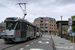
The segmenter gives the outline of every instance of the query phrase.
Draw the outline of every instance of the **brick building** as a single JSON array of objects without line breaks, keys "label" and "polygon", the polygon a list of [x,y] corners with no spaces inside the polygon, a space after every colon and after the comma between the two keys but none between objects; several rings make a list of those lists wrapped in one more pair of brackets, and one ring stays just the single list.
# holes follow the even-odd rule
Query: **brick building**
[{"label": "brick building", "polygon": [[42,32],[47,33],[56,33],[57,31],[57,27],[56,20],[54,18],[46,17],[38,17],[40,18],[37,18],[34,20],[34,24],[38,26],[38,27],[42,29]]}]

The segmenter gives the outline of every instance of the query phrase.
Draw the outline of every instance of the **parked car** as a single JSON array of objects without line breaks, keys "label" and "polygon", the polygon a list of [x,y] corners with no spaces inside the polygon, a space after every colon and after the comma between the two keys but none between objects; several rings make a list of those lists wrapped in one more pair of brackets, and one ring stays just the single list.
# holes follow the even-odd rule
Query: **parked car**
[{"label": "parked car", "polygon": [[0,38],[2,38],[4,33],[5,32],[0,32]]}]

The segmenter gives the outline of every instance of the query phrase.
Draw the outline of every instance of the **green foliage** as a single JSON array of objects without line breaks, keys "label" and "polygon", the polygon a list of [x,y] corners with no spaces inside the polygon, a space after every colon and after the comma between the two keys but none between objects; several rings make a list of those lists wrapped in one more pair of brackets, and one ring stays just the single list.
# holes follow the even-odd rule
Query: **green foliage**
[{"label": "green foliage", "polygon": [[[72,32],[75,32],[75,25],[73,25],[72,28]],[[75,17],[75,15],[74,15],[70,17],[72,18],[72,21]]]},{"label": "green foliage", "polygon": [[75,32],[75,26],[72,26],[72,32]]},{"label": "green foliage", "polygon": [[72,18],[72,21],[75,17],[75,15],[74,15],[70,17]]}]

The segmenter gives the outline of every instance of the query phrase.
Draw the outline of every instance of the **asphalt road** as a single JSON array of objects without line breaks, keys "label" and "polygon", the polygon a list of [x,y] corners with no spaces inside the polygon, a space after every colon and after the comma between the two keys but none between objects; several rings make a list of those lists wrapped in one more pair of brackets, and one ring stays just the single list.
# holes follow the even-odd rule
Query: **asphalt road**
[{"label": "asphalt road", "polygon": [[52,41],[50,35],[43,35],[41,38],[35,39],[28,41],[17,43],[10,43],[12,42],[8,43],[5,43],[4,40],[0,39],[0,50],[53,50],[52,45]]}]

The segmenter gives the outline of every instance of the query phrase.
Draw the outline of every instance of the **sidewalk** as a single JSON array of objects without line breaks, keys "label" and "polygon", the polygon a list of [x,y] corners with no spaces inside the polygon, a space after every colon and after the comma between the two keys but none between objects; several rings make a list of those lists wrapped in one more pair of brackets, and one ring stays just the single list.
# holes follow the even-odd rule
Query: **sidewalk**
[{"label": "sidewalk", "polygon": [[75,44],[71,43],[70,42],[70,41],[65,39],[58,36],[51,35],[54,42],[54,43],[56,50],[75,50]]}]

